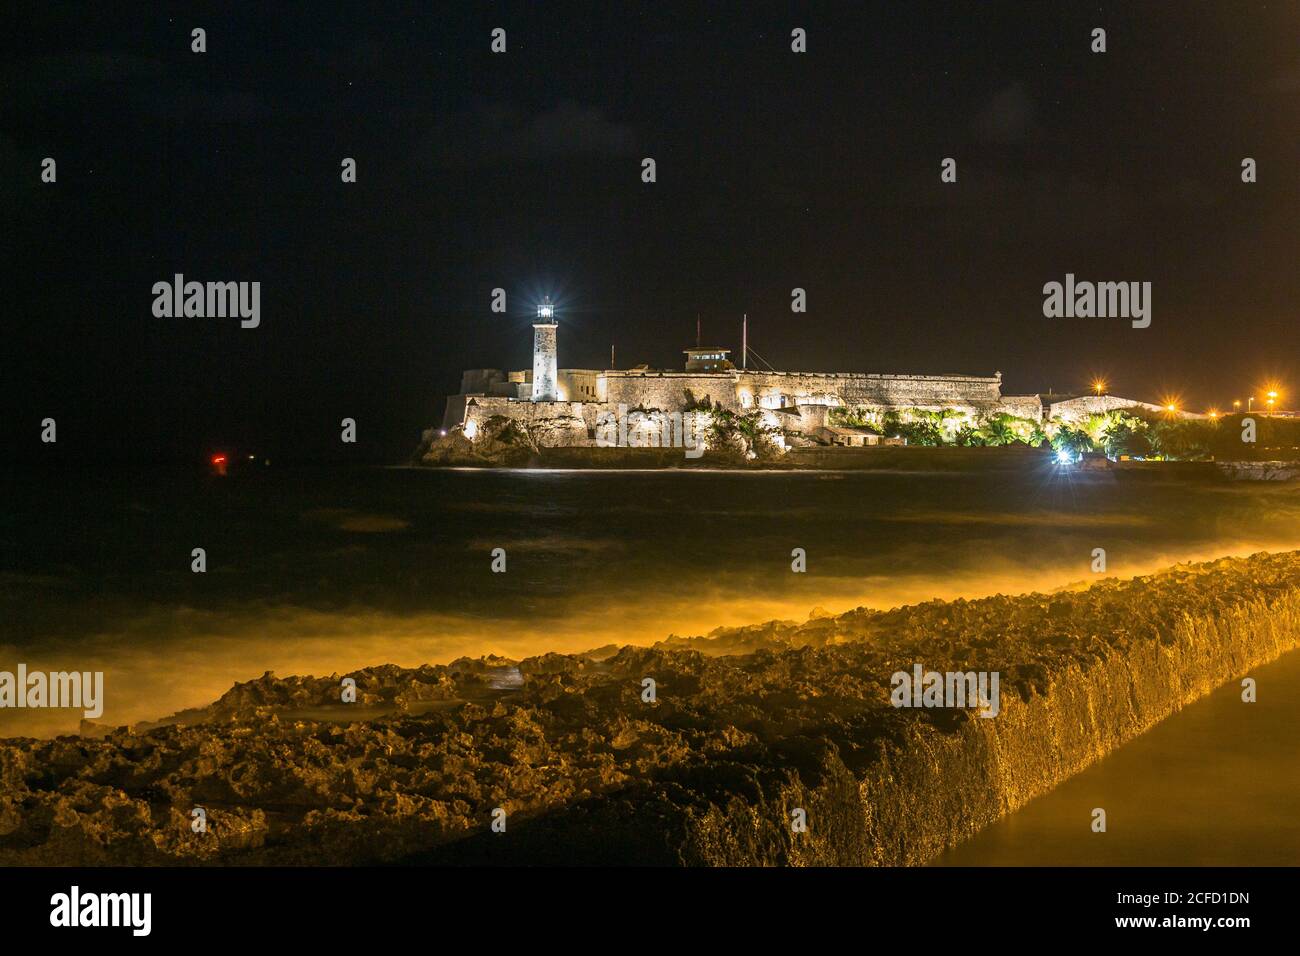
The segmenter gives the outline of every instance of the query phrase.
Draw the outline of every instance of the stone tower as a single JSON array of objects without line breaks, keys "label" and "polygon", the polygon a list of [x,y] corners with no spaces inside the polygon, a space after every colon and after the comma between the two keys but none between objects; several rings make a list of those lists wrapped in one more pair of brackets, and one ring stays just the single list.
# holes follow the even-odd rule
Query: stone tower
[{"label": "stone tower", "polygon": [[534,333],[534,348],[532,382],[532,400],[536,402],[557,400],[557,356],[556,335],[557,325],[554,318],[554,308],[548,297],[538,306],[537,321],[533,323]]}]

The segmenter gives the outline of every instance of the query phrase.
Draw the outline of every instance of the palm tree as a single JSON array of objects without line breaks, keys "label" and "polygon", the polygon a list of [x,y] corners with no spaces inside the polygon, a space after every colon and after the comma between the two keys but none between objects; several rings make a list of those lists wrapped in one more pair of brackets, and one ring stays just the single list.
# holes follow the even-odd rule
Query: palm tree
[{"label": "palm tree", "polygon": [[1103,435],[1112,422],[1111,416],[1106,413],[1095,413],[1087,416],[1079,423],[1078,428],[1088,434],[1094,443],[1100,445],[1103,439]]},{"label": "palm tree", "polygon": [[1081,428],[1074,428],[1068,425],[1062,425],[1057,431],[1055,436],[1052,440],[1053,447],[1058,451],[1066,451],[1076,456],[1095,450],[1093,442],[1087,431]]},{"label": "palm tree", "polygon": [[993,416],[985,422],[981,429],[985,444],[992,446],[1000,446],[1012,444],[1018,440],[1017,434],[1008,420],[1011,417],[1004,412]]}]

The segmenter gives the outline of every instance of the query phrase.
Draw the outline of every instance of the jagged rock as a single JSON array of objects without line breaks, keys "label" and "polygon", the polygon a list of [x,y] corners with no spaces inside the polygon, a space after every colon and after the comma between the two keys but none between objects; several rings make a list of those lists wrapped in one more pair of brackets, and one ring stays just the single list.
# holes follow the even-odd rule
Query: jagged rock
[{"label": "jagged rock", "polygon": [[1273,461],[1223,461],[1216,463],[1219,471],[1232,480],[1267,481],[1291,481],[1300,480],[1300,464],[1295,462]]},{"label": "jagged rock", "polygon": [[525,464],[538,453],[538,446],[528,431],[520,423],[502,416],[493,416],[482,424],[471,442],[460,427],[450,430],[445,436],[427,432],[415,459],[423,464],[449,466],[516,466]]}]

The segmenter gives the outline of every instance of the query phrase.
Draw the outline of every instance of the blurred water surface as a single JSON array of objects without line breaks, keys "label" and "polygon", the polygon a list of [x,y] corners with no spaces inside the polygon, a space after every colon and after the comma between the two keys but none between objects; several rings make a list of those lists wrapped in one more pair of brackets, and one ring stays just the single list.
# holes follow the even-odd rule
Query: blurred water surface
[{"label": "blurred water surface", "polygon": [[[775,618],[805,619],[815,606],[834,612],[862,605],[885,608],[934,598],[1044,590],[1094,578],[1092,550],[1105,548],[1108,575],[1133,575],[1183,560],[1300,547],[1300,491],[1285,485],[1118,479],[1045,466],[997,473],[437,471],[411,468],[273,469],[221,478],[197,472],[5,473],[0,479],[0,668],[105,670],[110,722],[154,718],[215,699],[233,683],[265,672],[323,674],[389,661],[407,666],[493,652],[510,657],[654,640]],[[78,720],[69,711],[0,711],[0,734],[74,729]],[[206,549],[207,573],[191,572],[192,548]],[[807,574],[791,573],[791,550],[807,552]],[[490,571],[494,548],[506,550],[506,573]]]}]

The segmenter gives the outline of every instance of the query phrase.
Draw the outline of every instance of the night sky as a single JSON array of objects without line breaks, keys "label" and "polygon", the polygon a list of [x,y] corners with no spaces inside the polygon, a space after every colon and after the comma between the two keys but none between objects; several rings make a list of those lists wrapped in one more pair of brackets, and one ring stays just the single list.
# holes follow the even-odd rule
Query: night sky
[{"label": "night sky", "polygon": [[[604,368],[613,343],[619,363],[678,368],[701,315],[706,342],[739,349],[741,313],[749,312],[751,345],[779,370],[1003,373],[1006,393],[1080,390],[1102,372],[1114,393],[1153,401],[1177,393],[1195,411],[1243,398],[1271,378],[1300,393],[1300,2],[1005,4],[973,2],[806,5],[337,4],[33,5],[9,25],[0,108],[5,334],[5,447],[8,460],[196,459],[221,443],[287,460],[398,461],[410,454],[467,367],[527,368],[535,303],[545,293],[558,301],[560,366]],[[1152,326],[1134,330],[1125,319],[1044,319],[1042,285],[1065,277],[1153,283]],[[242,330],[236,318],[154,318],[152,285],[180,271],[190,280],[261,281],[261,328]],[[58,446],[39,443],[40,419],[58,420]],[[339,442],[339,419],[358,420],[358,445]],[[790,313],[791,288],[807,289],[808,314]],[[495,286],[508,290],[509,315],[489,311]],[[57,159],[57,184],[39,182],[43,157]],[[940,182],[942,158],[958,160],[958,183]],[[807,29],[808,53],[790,52],[792,28]],[[342,158],[357,159],[358,183],[340,182]],[[1092,28],[1106,28],[1108,53],[1090,52]],[[507,54],[489,51],[493,27],[507,30]],[[1242,157],[1258,161],[1258,183],[1241,182]],[[192,28],[207,30],[207,53],[190,52]],[[641,158],[656,159],[658,182],[641,182]]]}]

